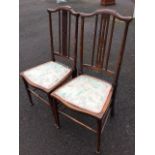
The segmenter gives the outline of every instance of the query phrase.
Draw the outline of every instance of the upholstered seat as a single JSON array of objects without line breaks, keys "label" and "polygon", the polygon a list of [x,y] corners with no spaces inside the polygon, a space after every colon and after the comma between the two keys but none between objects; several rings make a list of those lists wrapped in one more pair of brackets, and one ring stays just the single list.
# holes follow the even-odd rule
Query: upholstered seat
[{"label": "upholstered seat", "polygon": [[40,65],[27,70],[21,73],[21,74],[25,79],[28,83],[38,88],[40,88],[48,92],[52,90],[57,86],[71,74],[72,70],[68,67],[64,65],[57,62],[50,61],[50,62],[45,63]]},{"label": "upholstered seat", "polygon": [[62,101],[66,102],[75,106],[94,113],[100,113],[108,97],[108,96],[112,89],[112,85],[107,82],[87,75],[81,75],[69,82],[63,86],[54,91],[51,95]]}]

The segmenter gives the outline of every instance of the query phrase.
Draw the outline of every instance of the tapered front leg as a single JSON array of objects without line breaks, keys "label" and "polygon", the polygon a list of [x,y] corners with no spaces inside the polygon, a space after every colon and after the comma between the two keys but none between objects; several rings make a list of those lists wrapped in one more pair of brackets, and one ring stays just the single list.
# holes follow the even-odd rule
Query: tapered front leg
[{"label": "tapered front leg", "polygon": [[116,88],[113,93],[111,105],[111,117],[114,117],[115,113],[115,100],[116,92]]},{"label": "tapered front leg", "polygon": [[102,120],[101,119],[97,119],[97,148],[96,153],[100,153],[101,137],[101,132]]},{"label": "tapered front leg", "polygon": [[110,104],[111,108],[111,117],[114,117],[115,115],[115,101],[117,89],[117,84],[116,85],[115,83],[114,88],[113,94],[112,97],[111,101],[112,100],[111,102],[111,106]]},{"label": "tapered front leg", "polygon": [[25,88],[27,92],[29,100],[31,104],[32,107],[34,104],[32,100],[32,97],[30,91],[28,90],[29,86],[27,82],[24,78],[22,78],[25,86]]},{"label": "tapered front leg", "polygon": [[56,124],[57,128],[60,128],[60,122],[59,118],[58,105],[57,101],[54,99],[54,106],[56,119]]},{"label": "tapered front leg", "polygon": [[54,118],[56,127],[59,128],[60,128],[60,124],[59,117],[58,108],[56,100],[49,95],[48,96],[51,108]]},{"label": "tapered front leg", "polygon": [[[114,103],[112,103],[111,108],[111,117],[114,117],[115,113]],[[114,102],[113,100],[112,102]]]}]

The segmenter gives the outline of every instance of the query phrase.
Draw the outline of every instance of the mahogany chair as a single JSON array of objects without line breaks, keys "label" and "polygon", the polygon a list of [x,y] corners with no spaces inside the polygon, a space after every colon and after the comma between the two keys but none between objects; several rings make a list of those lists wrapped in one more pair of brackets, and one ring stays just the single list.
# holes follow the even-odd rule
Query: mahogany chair
[{"label": "mahogany chair", "polygon": [[[24,82],[31,105],[33,105],[32,96],[31,97],[32,94],[40,99],[49,106],[50,106],[53,112],[54,115],[56,113],[55,112],[51,103],[50,105],[49,99],[50,93],[61,85],[65,82],[72,76],[72,77],[76,77],[77,73],[76,64],[77,56],[77,52],[78,30],[78,24],[79,14],[72,10],[70,6],[62,6],[55,9],[49,9],[47,10],[49,17],[49,29],[50,33],[51,55],[51,61],[42,64],[22,72],[20,74]],[[40,90],[40,91],[45,93],[45,97],[42,97],[43,93],[41,96],[36,90]],[[67,62],[67,64],[66,65],[57,61],[55,60],[62,59],[63,62]],[[55,21],[57,22],[58,20],[58,24],[54,23]],[[56,39],[56,33],[58,33],[57,36],[58,36]],[[53,18],[57,18],[54,21]],[[56,44],[56,41],[58,41],[58,44]],[[54,29],[54,25],[56,29],[58,30]],[[71,29],[72,27],[72,31],[71,33]]]},{"label": "mahogany chair", "polygon": [[[54,108],[55,106],[57,116],[56,121],[57,125],[60,126],[59,118],[59,114],[60,114],[83,126],[97,134],[97,148],[96,152],[99,153],[100,151],[100,146],[101,134],[105,126],[107,120],[110,113],[110,111],[113,116],[114,112],[114,101],[116,93],[121,64],[124,52],[127,35],[128,29],[129,24],[133,17],[126,17],[119,14],[118,13],[108,9],[103,10],[98,10],[93,13],[80,13],[80,28],[81,26],[80,35],[80,75],[68,82],[51,93],[51,98],[54,98]],[[66,113],[58,108],[58,104],[61,104],[77,113],[81,113],[87,116],[94,118],[97,122],[97,128],[95,129],[91,127],[70,115]],[[101,72],[110,78],[112,78],[111,82],[94,77],[83,73],[85,69],[97,72]],[[87,45],[84,42],[85,37],[87,41],[92,39],[92,43],[87,44],[92,47],[92,51],[87,51],[87,55],[85,55],[86,51],[83,47]],[[89,36],[85,36],[85,31],[86,31],[94,24],[93,30],[88,31]],[[120,29],[122,35],[117,31],[116,27],[120,28],[121,25],[124,26]],[[112,46],[114,41],[118,46],[119,50]],[[85,63],[84,59],[89,57],[89,62]],[[113,64],[113,70],[108,68],[111,68],[111,64]],[[113,54],[116,56],[111,58],[111,54]],[[93,21],[89,22],[90,18]],[[87,30],[86,26],[90,27]],[[91,39],[90,34],[93,34]]]}]

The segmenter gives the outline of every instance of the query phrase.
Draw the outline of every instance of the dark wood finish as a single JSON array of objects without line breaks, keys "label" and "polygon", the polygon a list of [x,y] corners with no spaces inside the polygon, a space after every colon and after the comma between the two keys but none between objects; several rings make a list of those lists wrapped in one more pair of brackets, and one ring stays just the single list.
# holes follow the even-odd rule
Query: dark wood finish
[{"label": "dark wood finish", "polygon": [[80,54],[81,52],[80,57],[80,63],[81,61],[80,66],[80,74],[84,73],[83,72],[83,66],[82,68],[83,60],[83,44],[84,30],[84,19],[85,18],[81,17],[81,29],[80,42]]},{"label": "dark wood finish", "polygon": [[[73,74],[72,76],[75,77],[77,74],[76,61],[77,57],[77,53],[78,35],[78,25],[79,13],[75,12],[70,6],[61,6],[54,9],[49,9],[47,10],[49,15],[49,20],[51,20],[53,14],[58,13],[58,23],[59,27],[58,27],[59,45],[59,51],[54,51],[51,45],[51,52],[55,60],[55,56],[59,56],[62,57],[68,61],[71,61],[68,63],[72,64]],[[74,47],[73,56],[72,58],[70,54],[70,50],[71,34],[71,23],[73,18],[75,18],[75,24],[74,22],[75,27],[74,39]],[[51,24],[49,28],[50,30],[51,33],[53,31],[53,27]],[[51,21],[50,23],[52,23]],[[51,39],[52,41],[52,38]]]},{"label": "dark wood finish", "polygon": [[93,67],[94,63],[94,57],[95,51],[96,37],[97,32],[98,20],[98,15],[96,15],[95,20],[94,34],[93,44],[93,48],[91,49],[93,49],[92,54],[91,64]]},{"label": "dark wood finish", "polygon": [[[61,25],[61,18],[62,20],[61,15],[61,10],[58,11],[58,16],[59,20],[57,21],[59,21],[58,26],[59,24],[59,31],[58,29],[59,35],[59,51],[61,54],[62,48],[61,47],[62,43],[61,38],[61,31],[62,33],[61,29],[62,25],[61,27],[62,23]],[[49,16],[51,16],[51,13],[49,13]],[[54,55],[54,51],[50,51],[53,53]],[[51,31],[52,27],[52,25],[50,28]]]},{"label": "dark wood finish", "polygon": [[97,54],[96,65],[97,67],[101,68],[103,67],[104,57],[106,45],[107,39],[108,30],[109,22],[110,15],[101,15],[101,19],[100,30],[99,29],[100,33],[99,31],[98,46]]},{"label": "dark wood finish", "polygon": [[25,86],[25,88],[27,92],[29,98],[30,104],[31,102],[31,106],[35,105],[34,104],[32,100],[31,92],[29,90],[29,86],[27,82],[24,78],[22,78]]},{"label": "dark wood finish", "polygon": [[72,76],[73,78],[77,76],[77,66],[76,68],[77,64],[77,56],[78,42],[78,22],[79,16],[76,16],[75,29],[75,39],[74,43],[75,47],[74,52],[75,53],[74,56],[74,61],[75,59],[74,64],[74,68]]},{"label": "dark wood finish", "polygon": [[58,110],[57,101],[53,100],[55,99],[50,97],[52,96],[48,95],[49,100],[51,104],[50,103],[51,109],[52,110],[55,120],[55,126],[58,128],[60,128],[60,124],[59,119]]},{"label": "dark wood finish", "polygon": [[[96,133],[97,133],[97,147],[96,152],[98,153],[100,152],[101,138],[101,134],[103,131],[110,114],[110,111],[113,115],[114,109],[114,102],[119,74],[122,60],[124,52],[127,33],[129,24],[132,19],[132,17],[126,17],[121,15],[114,11],[107,9],[103,10],[98,10],[92,13],[80,13],[80,20],[81,18],[80,27],[80,69],[79,74],[83,74],[84,67],[85,68],[96,71],[100,72],[104,72],[113,79],[112,83],[112,88],[106,101],[100,113],[94,113],[89,111],[85,109],[80,108],[77,106],[64,100],[58,96],[54,93],[50,95],[55,98],[58,102],[63,104],[66,107],[76,112],[82,113],[86,115],[95,118],[97,121],[97,130],[93,129],[82,122],[76,119],[69,115],[59,111],[59,113],[65,116],[75,122],[79,124]],[[120,39],[120,51],[115,51],[119,53],[118,54],[118,55],[114,70],[110,70],[108,67],[110,52],[111,54],[111,49],[115,27],[117,21],[121,21],[125,26],[124,28],[123,39]],[[85,64],[84,61],[83,57],[84,53],[84,43],[86,18],[91,18],[95,17],[95,24],[94,29],[93,42],[91,58],[90,64]],[[95,57],[95,51],[96,53],[96,60]],[[109,38],[108,40],[108,36],[109,34]]]},{"label": "dark wood finish", "polygon": [[70,57],[70,45],[71,31],[71,13],[69,13],[68,18],[68,57]]},{"label": "dark wood finish", "polygon": [[97,131],[89,126],[76,119],[73,117],[62,111],[59,111],[60,114],[64,116],[78,124],[82,126],[95,133],[97,133]]},{"label": "dark wood finish", "polygon": [[48,106],[50,106],[49,102],[47,101],[42,97],[34,91],[30,89],[27,90],[36,97],[38,98]]},{"label": "dark wood finish", "polygon": [[63,50],[62,51],[64,56],[67,56],[67,38],[68,40],[67,36],[68,38],[67,33],[67,22],[68,24],[67,17],[67,12],[68,11],[64,10],[62,12],[62,48]]},{"label": "dark wood finish", "polygon": [[[116,85],[118,79],[120,68],[124,52],[124,51],[126,40],[127,33],[129,24],[132,19],[132,17],[123,16],[114,11],[107,9],[103,9],[105,10],[97,10],[96,12],[88,14],[89,13],[80,13],[81,19],[81,26],[80,45],[80,69],[81,73],[83,72],[83,68],[87,68],[92,69],[98,71],[103,71],[105,72],[113,78],[113,82],[112,83],[115,88],[115,84]],[[84,64],[83,61],[83,54],[84,30],[84,25],[83,21],[87,18],[93,17],[96,16],[100,16],[100,26],[98,31],[96,20],[95,25],[94,33],[95,37],[93,39],[93,52],[92,57],[94,57],[95,50],[95,45],[96,40],[98,40],[97,45],[97,52],[96,50],[97,55],[96,60],[93,59],[95,58],[91,58],[91,64]],[[119,21],[123,22],[125,26],[122,41],[120,38],[120,49],[117,60],[115,66],[115,70],[111,71],[113,70],[108,69],[109,55],[110,57],[111,48],[113,39],[113,35],[115,27],[115,23],[118,21]],[[107,41],[107,38],[108,34],[110,35],[110,39],[108,43]],[[97,30],[99,33],[98,37],[96,36]],[[110,28],[109,24],[111,21],[111,28]],[[96,62],[94,65],[93,61],[96,61]]]},{"label": "dark wood finish", "polygon": [[102,124],[101,134],[104,130],[105,126],[110,114],[111,114],[111,108],[108,108],[102,120],[103,126]]},{"label": "dark wood finish", "polygon": [[54,55],[53,52],[54,54],[54,50],[53,37],[53,33],[52,29],[53,31],[52,24],[52,17],[50,13],[49,15],[49,27],[51,27],[50,30],[50,38],[51,52],[51,60],[54,61],[55,61]]},{"label": "dark wood finish", "polygon": [[102,125],[102,120],[98,119],[97,120],[97,148],[96,152],[99,153],[100,153],[101,137],[101,133]]},{"label": "dark wood finish", "polygon": [[[30,81],[21,73],[22,78],[23,78],[28,95],[31,103],[33,104],[31,94],[32,94],[39,98],[51,108],[54,117],[55,123],[58,128],[60,127],[59,113],[63,115],[73,121],[83,126],[97,134],[97,148],[96,152],[100,152],[101,138],[101,133],[104,129],[111,110],[114,115],[114,102],[116,94],[118,77],[119,77],[120,70],[123,57],[128,29],[129,24],[132,18],[133,17],[126,17],[122,16],[116,12],[108,9],[102,10],[98,10],[92,13],[78,13],[72,10],[70,6],[62,6],[55,9],[48,9],[49,19],[50,42],[51,46],[51,59],[56,62],[56,56],[62,57],[67,61],[71,62],[73,71],[61,81],[59,85],[49,90],[47,90],[35,84]],[[77,60],[77,56],[78,36],[79,14],[81,19],[80,28],[81,28],[80,33],[80,74],[83,74],[83,68],[87,68],[91,70],[95,70],[101,72],[105,72],[109,76],[113,78],[112,86],[113,86],[105,103],[100,113],[94,113],[89,111],[85,109],[80,108],[70,103],[65,101],[53,93],[52,92],[66,82],[72,73],[72,77],[76,77],[77,73],[77,67],[76,69]],[[115,66],[115,70],[110,70],[108,67],[110,53],[113,40],[113,36],[115,28],[116,21],[122,21],[125,25],[124,34],[122,40],[120,38],[121,44],[120,49]],[[84,36],[85,38],[84,31],[86,22],[85,18],[91,18],[95,17],[95,21],[93,41],[92,51],[90,64],[85,64],[83,60],[84,49]],[[66,107],[76,112],[82,113],[88,116],[95,118],[97,122],[97,128],[96,130],[92,128],[84,123],[63,112],[58,109],[58,103],[62,103]],[[59,43],[59,51],[55,51],[54,44],[52,16],[54,13],[58,13],[58,21],[59,25],[58,29]],[[72,17],[75,17],[75,24],[74,43],[74,55],[72,58],[70,52],[71,29],[71,25]],[[47,101],[40,96],[29,88],[29,85],[33,87],[41,90],[48,95],[49,102]],[[107,39],[110,34],[109,41]],[[110,22],[112,23],[110,29]],[[95,52],[96,54],[96,60],[95,57]]]},{"label": "dark wood finish", "polygon": [[[72,70],[69,74],[62,78],[62,79],[59,83],[59,84],[49,89],[47,89],[39,85],[38,85],[31,81],[23,74],[25,72],[21,72],[20,75],[22,78],[24,82],[25,86],[31,105],[33,105],[32,98],[31,94],[38,98],[48,106],[50,107],[53,113],[55,123],[59,128],[59,118],[57,108],[57,103],[52,101],[54,100],[50,98],[50,93],[59,87],[67,81],[71,76],[76,77],[77,75],[76,61],[77,57],[77,52],[78,32],[78,24],[79,14],[74,11],[70,6],[61,6],[54,9],[49,9],[47,10],[49,17],[48,15],[49,21],[49,27],[50,39],[51,55],[51,59],[52,61],[56,61],[56,56],[58,56],[69,62],[71,64]],[[53,33],[55,33],[55,31],[53,29],[54,26],[53,21],[53,15],[56,14],[58,15],[58,25],[59,47],[59,51],[56,51],[54,45],[54,40]],[[74,36],[74,46],[73,57],[70,56],[70,49],[71,23],[71,16],[74,16],[75,20],[75,33],[73,34]],[[48,101],[46,100],[33,90],[31,90],[34,88],[40,90],[44,93],[46,93],[48,97]],[[32,89],[30,88],[31,85]]]},{"label": "dark wood finish", "polygon": [[115,0],[101,0],[101,5],[114,5],[115,4]]},{"label": "dark wood finish", "polygon": [[115,73],[114,79],[113,82],[113,86],[117,85],[118,77],[119,77],[120,69],[123,57],[125,47],[127,34],[128,30],[129,22],[126,22],[125,25],[124,33],[123,38],[121,44],[120,52],[119,53],[116,64]]},{"label": "dark wood finish", "polygon": [[[97,53],[96,64],[93,63],[94,59],[95,40],[97,39],[96,35],[97,27],[97,20],[96,18],[95,26],[93,44],[93,52],[91,60],[92,60],[90,65],[86,64],[83,63],[83,43],[84,37],[83,30],[81,27],[81,32],[80,59],[80,71],[83,71],[83,68],[86,67],[90,69],[95,70],[102,72],[102,71],[107,72],[107,74],[113,78],[113,83],[112,81],[113,88],[112,93],[107,105],[106,110],[101,114],[99,119],[97,119],[97,152],[100,152],[100,144],[101,130],[104,129],[109,113],[106,114],[105,112],[108,109],[112,111],[111,114],[113,117],[114,113],[114,102],[116,94],[117,84],[118,79],[123,56],[125,47],[126,40],[128,29],[129,24],[132,18],[133,17],[124,17],[115,12],[114,12],[110,10],[99,10],[91,14],[87,14],[81,13],[81,21],[85,20],[85,18],[89,18],[95,16],[99,17],[98,16],[100,15],[100,23],[98,40],[97,49]],[[120,39],[121,44],[120,49],[115,66],[115,67],[114,71],[108,70],[108,65],[111,49],[113,38],[113,36],[116,20],[119,21],[124,22],[125,27],[124,29],[123,38],[122,40]],[[109,32],[110,38],[109,36],[110,39],[107,46],[107,38]],[[110,17],[111,19],[112,17],[111,24],[111,28],[109,28]],[[104,120],[102,125],[102,120]],[[84,26],[85,25],[81,26],[84,27]],[[100,126],[104,125],[103,126],[103,127]]]},{"label": "dark wood finish", "polygon": [[110,37],[109,44],[107,53],[105,61],[105,70],[107,70],[109,58],[111,49],[112,41],[114,29],[115,24],[114,26],[115,22],[115,18],[113,15],[112,22],[111,30]]}]

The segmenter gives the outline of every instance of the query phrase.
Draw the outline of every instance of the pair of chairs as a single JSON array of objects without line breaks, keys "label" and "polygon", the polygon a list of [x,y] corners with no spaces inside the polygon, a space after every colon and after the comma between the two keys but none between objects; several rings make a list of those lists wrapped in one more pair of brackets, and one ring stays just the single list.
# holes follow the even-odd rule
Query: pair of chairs
[{"label": "pair of chairs", "polygon": [[[83,126],[97,134],[97,152],[100,152],[100,148],[101,134],[104,128],[109,115],[109,114],[114,115],[114,104],[119,74],[125,46],[129,24],[132,18],[123,16],[111,10],[98,10],[93,13],[80,13],[76,12],[69,6],[61,6],[55,9],[49,9],[47,10],[49,17],[50,42],[51,48],[51,61],[45,63],[25,71],[20,74],[24,82],[30,102],[33,106],[32,98],[32,94],[39,98],[51,108],[54,118],[56,126],[60,128],[59,115],[60,114]],[[58,105],[62,105],[67,108],[76,112],[78,112],[94,118],[97,122],[97,129],[94,129],[79,120],[60,110]],[[112,61],[114,65],[114,70],[109,69],[112,63],[110,61],[110,54],[112,50],[112,45],[114,41],[114,37],[115,27],[120,27],[120,24],[124,24],[122,31],[122,37],[117,35],[121,33],[116,32],[116,42],[119,46],[118,53],[114,47],[113,52],[116,57],[112,57]],[[112,83],[83,73],[85,69],[92,70],[92,71],[105,73],[105,75],[112,78]],[[93,51],[84,51],[85,39],[89,41],[91,38],[92,35],[92,42],[87,44]],[[47,94],[48,100],[46,100],[35,91],[39,89]],[[54,31],[54,27],[58,20],[58,25],[57,30]],[[86,39],[85,32],[86,30],[89,35]],[[56,59],[58,60],[62,59],[64,63],[56,61]],[[84,62],[85,57],[89,63]],[[80,61],[79,66],[78,65],[78,56]],[[59,35],[54,35],[57,31]],[[55,42],[56,36],[58,36],[58,38]],[[89,29],[85,29],[87,25]],[[87,56],[85,56],[85,52],[87,52]],[[66,61],[69,65],[65,65]],[[78,37],[80,33],[80,39]],[[53,45],[59,45],[57,47]],[[93,31],[91,28],[93,26]]]}]

